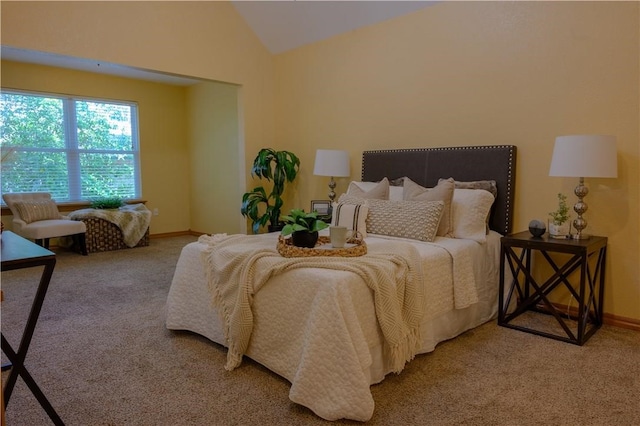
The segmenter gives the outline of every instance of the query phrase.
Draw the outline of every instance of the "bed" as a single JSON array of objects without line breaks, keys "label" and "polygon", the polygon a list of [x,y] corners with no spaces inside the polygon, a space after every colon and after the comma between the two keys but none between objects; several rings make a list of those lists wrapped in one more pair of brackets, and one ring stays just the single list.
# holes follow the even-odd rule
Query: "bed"
[{"label": "bed", "polygon": [[[166,325],[168,329],[192,331],[228,348],[228,364],[212,366],[231,370],[239,365],[244,354],[291,382],[289,398],[328,420],[347,419],[366,421],[372,417],[375,405],[369,386],[382,382],[386,375],[402,371],[402,367],[416,355],[433,351],[438,343],[455,337],[494,318],[497,314],[500,236],[511,232],[515,183],[516,147],[511,145],[366,151],[362,154],[362,181],[352,183],[338,205],[345,208],[361,204],[369,206],[368,221],[381,201],[365,198],[388,181],[388,205],[427,205],[443,217],[441,201],[417,202],[401,200],[412,188],[433,194],[433,189],[456,183],[450,209],[450,229],[442,236],[442,221],[437,222],[431,236],[419,241],[403,234],[367,232],[365,239],[370,256],[413,258],[402,265],[403,273],[393,270],[390,275],[403,278],[403,295],[411,289],[420,295],[419,311],[414,304],[400,316],[406,320],[405,312],[412,311],[412,353],[402,353],[400,363],[389,326],[379,307],[383,291],[351,269],[355,263],[343,268],[317,264],[307,259],[279,259],[275,256],[260,257],[252,267],[250,276],[260,284],[250,288],[243,300],[250,308],[241,325],[251,324],[241,347],[232,339],[234,324],[228,321],[234,307],[220,302],[222,290],[214,285],[237,279],[234,252],[243,257],[242,244],[267,250],[276,246],[278,234],[265,234],[250,236],[202,236],[199,240],[184,247],[178,261],[166,304]],[[467,197],[486,199],[490,191],[491,201],[481,221],[482,232],[478,231],[478,218],[473,217],[473,230],[458,226],[469,218]],[[263,273],[269,264],[281,264],[280,273]],[[380,231],[372,223],[355,220],[370,231]],[[334,222],[342,217],[334,210]],[[397,281],[391,288],[401,288]],[[421,271],[417,280],[415,270]]]}]

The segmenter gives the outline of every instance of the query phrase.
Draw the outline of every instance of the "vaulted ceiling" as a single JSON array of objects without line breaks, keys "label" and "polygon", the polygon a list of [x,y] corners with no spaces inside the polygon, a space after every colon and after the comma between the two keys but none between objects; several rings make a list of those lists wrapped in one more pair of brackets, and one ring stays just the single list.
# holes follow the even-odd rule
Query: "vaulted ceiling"
[{"label": "vaulted ceiling", "polygon": [[[233,1],[233,6],[243,18],[270,52],[276,54],[362,27],[407,14],[437,3],[433,1],[369,1],[289,0],[277,1],[263,0],[261,1]],[[1,55],[3,59],[81,70],[179,85],[189,85],[198,81],[184,77],[152,72],[115,64],[40,52],[29,51],[2,46]]]},{"label": "vaulted ceiling", "polygon": [[233,1],[234,6],[268,49],[273,53],[280,53],[303,45],[321,40],[365,26],[410,13],[436,3],[431,1],[316,1]]}]

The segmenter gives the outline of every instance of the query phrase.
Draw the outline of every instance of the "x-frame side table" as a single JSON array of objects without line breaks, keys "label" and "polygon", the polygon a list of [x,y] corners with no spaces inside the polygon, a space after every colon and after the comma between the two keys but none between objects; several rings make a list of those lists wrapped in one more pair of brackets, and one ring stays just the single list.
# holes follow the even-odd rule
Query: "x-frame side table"
[{"label": "x-frame side table", "polygon": [[[583,345],[595,332],[602,325],[604,284],[607,243],[607,238],[594,236],[585,240],[561,239],[552,239],[546,234],[541,237],[533,237],[528,231],[501,237],[501,253],[498,325],[523,331],[579,345]],[[535,311],[552,315],[563,330],[563,334],[556,334],[515,323],[515,319],[527,311]],[[561,311],[549,298],[551,291],[565,287],[578,302],[577,312],[570,314]],[[533,275],[532,255],[534,251],[542,255],[536,257],[543,259],[552,270],[551,275],[539,283]],[[510,283],[505,283],[505,269],[507,265],[513,279]],[[569,277],[575,272],[579,273],[579,282],[574,284]],[[549,253],[564,253],[564,263],[558,260],[559,256],[552,257]],[[577,322],[577,327],[571,326]]]},{"label": "x-frame side table", "polygon": [[3,395],[5,410],[8,404],[18,377],[21,377],[55,425],[65,425],[27,369],[24,363],[53,272],[56,262],[56,258],[54,253],[19,236],[9,231],[3,231],[2,235],[1,248],[1,270],[6,271],[25,268],[44,266],[44,267],[17,352],[13,349],[3,334],[1,334],[1,348],[10,362],[5,368],[11,370],[3,389]]}]

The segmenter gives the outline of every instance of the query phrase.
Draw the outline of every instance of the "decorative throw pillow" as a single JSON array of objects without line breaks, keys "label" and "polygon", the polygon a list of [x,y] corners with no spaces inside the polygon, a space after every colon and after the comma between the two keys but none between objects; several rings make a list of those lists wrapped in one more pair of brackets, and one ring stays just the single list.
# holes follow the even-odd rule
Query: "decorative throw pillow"
[{"label": "decorative throw pillow", "polygon": [[360,203],[350,203],[347,202],[343,203],[339,203],[333,207],[331,226],[344,226],[356,232],[359,232],[364,239],[367,235],[366,220],[369,210],[368,206]]},{"label": "decorative throw pillow", "polygon": [[391,187],[397,186],[399,187],[403,187],[405,177],[398,177],[400,178],[392,179],[389,182],[389,183]]},{"label": "decorative throw pillow", "polygon": [[[495,180],[481,180],[479,181],[470,181],[466,182],[460,181],[454,181],[455,187],[457,189],[482,189],[488,191],[496,198],[497,196],[497,185]],[[441,178],[440,181],[446,180]]]},{"label": "decorative throw pillow", "polygon": [[358,182],[352,181],[349,185],[346,193],[347,195],[367,199],[378,199],[389,200],[389,180],[385,177],[379,182]]},{"label": "decorative throw pillow", "polygon": [[396,201],[371,199],[367,201],[369,208],[369,214],[366,221],[368,233],[413,239],[430,242],[435,239],[444,206],[444,201]]},{"label": "decorative throw pillow", "polygon": [[[460,181],[455,181],[455,189],[474,189],[485,190],[491,193],[496,200],[498,192],[496,181],[494,180],[481,180],[477,181],[470,181],[466,182]],[[486,220],[486,229],[485,231],[487,235],[490,230],[489,224],[491,212],[488,212]]]},{"label": "decorative throw pillow", "polygon": [[22,201],[13,204],[22,220],[27,223],[43,220],[60,219],[60,215],[57,206],[53,200],[48,199],[46,200]]},{"label": "decorative throw pillow", "polygon": [[452,200],[454,192],[454,181],[452,178],[440,181],[436,187],[430,188],[425,188],[408,178],[404,178],[404,200],[423,201],[444,201],[444,207],[437,233],[438,236],[450,237],[453,229],[451,217],[452,211]]},{"label": "decorative throw pillow", "polygon": [[481,191],[469,189],[456,189],[453,196],[452,205],[453,229],[452,235],[454,238],[471,239],[480,242],[486,242],[486,219],[489,212],[494,201],[494,198],[489,191]]}]

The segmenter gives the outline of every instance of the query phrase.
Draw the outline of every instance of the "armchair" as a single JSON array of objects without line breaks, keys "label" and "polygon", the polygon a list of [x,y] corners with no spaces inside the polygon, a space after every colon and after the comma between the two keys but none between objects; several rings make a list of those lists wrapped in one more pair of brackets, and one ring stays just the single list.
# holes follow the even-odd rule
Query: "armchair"
[{"label": "armchair", "polygon": [[49,249],[49,239],[64,236],[72,236],[74,241],[83,255],[87,255],[86,242],[86,226],[83,222],[71,220],[59,213],[57,206],[49,193],[38,192],[34,193],[7,193],[2,195],[3,199],[13,214],[13,231],[22,237],[35,240],[35,243]]}]

